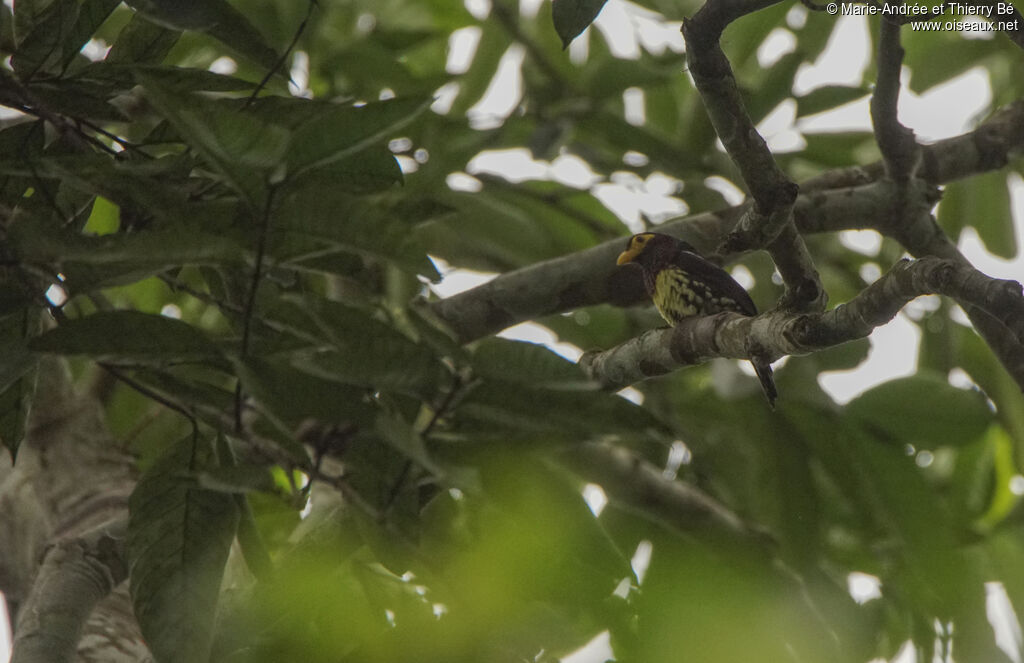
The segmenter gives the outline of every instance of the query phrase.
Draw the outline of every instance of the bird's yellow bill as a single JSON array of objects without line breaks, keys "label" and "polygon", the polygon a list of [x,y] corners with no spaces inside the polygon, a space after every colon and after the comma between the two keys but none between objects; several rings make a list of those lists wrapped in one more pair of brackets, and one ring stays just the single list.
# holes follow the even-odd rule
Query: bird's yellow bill
[{"label": "bird's yellow bill", "polygon": [[628,249],[620,254],[617,259],[617,265],[623,265],[636,259],[640,252],[640,248],[631,246]]},{"label": "bird's yellow bill", "polygon": [[618,256],[617,265],[622,265],[634,261],[643,250],[647,244],[654,236],[652,233],[642,233],[633,236],[630,240],[627,249]]}]

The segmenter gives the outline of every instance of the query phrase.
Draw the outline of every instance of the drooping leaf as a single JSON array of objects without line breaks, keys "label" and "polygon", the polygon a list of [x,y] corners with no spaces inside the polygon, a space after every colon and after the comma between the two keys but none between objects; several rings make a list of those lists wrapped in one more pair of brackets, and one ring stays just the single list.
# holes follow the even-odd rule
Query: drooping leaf
[{"label": "drooping leaf", "polygon": [[32,340],[29,345],[31,350],[66,355],[87,355],[94,358],[142,361],[182,361],[213,358],[219,355],[217,348],[204,333],[186,322],[167,317],[127,310],[96,313],[82,318],[72,319]]},{"label": "drooping leaf", "polygon": [[250,112],[229,110],[226,106],[198,96],[183,96],[143,73],[138,72],[137,76],[145,91],[146,98],[194,149],[237,190],[254,203],[262,202],[264,187],[263,179],[282,164],[286,154],[289,154],[290,132],[284,127],[263,121]]},{"label": "drooping leaf", "polygon": [[480,377],[519,383],[539,388],[578,390],[597,390],[597,385],[588,379],[578,365],[565,359],[542,345],[499,338],[493,338],[481,342],[474,352],[473,357],[474,374]]},{"label": "drooping leaf", "polygon": [[175,44],[180,36],[180,32],[168,29],[152,22],[136,13],[119,33],[104,61],[111,64],[159,64]]},{"label": "drooping leaf", "polygon": [[61,65],[66,68],[78,54],[82,48],[93,36],[96,31],[110,15],[120,4],[120,0],[85,0],[81,4],[77,19],[70,33],[62,45],[62,52]]},{"label": "drooping leaf", "polygon": [[803,53],[794,52],[785,55],[758,76],[756,86],[744,98],[752,121],[758,123],[782,102],[792,96],[792,89],[795,73],[804,62]]},{"label": "drooping leaf", "polygon": [[209,441],[190,436],[176,444],[142,476],[132,494],[129,504],[130,513],[127,544],[131,590],[135,614],[148,646],[158,660],[168,663],[182,663],[207,660],[215,622],[222,575],[238,521],[237,505],[232,495],[200,488],[189,475],[215,466]]},{"label": "drooping leaf", "polygon": [[280,361],[270,361],[249,357],[243,362],[236,362],[236,369],[246,391],[293,432],[304,422],[314,421],[322,425],[340,425],[358,428],[367,424],[371,420],[373,409],[366,400],[368,394],[363,390],[297,370]]},{"label": "drooping leaf", "polygon": [[816,88],[803,96],[796,97],[797,107],[797,117],[803,117],[825,111],[859,99],[865,96],[870,92],[867,88],[859,86],[827,85]]},{"label": "drooping leaf", "polygon": [[105,60],[84,66],[74,74],[77,79],[112,83],[129,88],[133,87],[136,75],[140,73],[153,79],[170,88],[198,91],[233,91],[246,90],[255,87],[253,83],[229,76],[208,71],[184,67],[150,64],[118,63],[109,57]]},{"label": "drooping leaf", "polygon": [[801,154],[801,158],[807,159],[823,167],[837,167],[854,163],[865,163],[876,159],[879,154],[873,135],[867,132],[837,132],[829,133],[806,134],[807,147]]},{"label": "drooping leaf", "polygon": [[266,42],[264,38],[248,19],[225,0],[128,0],[127,4],[151,21],[163,27],[178,31],[193,31],[206,32],[247,58],[268,69],[272,69],[278,64],[278,55]]},{"label": "drooping leaf", "polygon": [[[4,161],[13,160],[28,162],[39,158],[43,151],[45,130],[43,120],[33,122],[25,122],[0,130],[0,154],[4,155]],[[24,194],[28,188],[32,186],[32,179],[30,175],[19,176],[12,173],[4,176],[0,183],[0,199],[12,207],[22,200]]]},{"label": "drooping leaf", "polygon": [[1012,488],[1013,479],[1018,474],[1017,463],[1011,441],[1005,430],[997,426],[992,426],[985,436],[985,443],[991,451],[992,469],[992,491],[987,509],[976,524],[982,529],[990,530],[1003,521],[1020,503],[1020,497]]},{"label": "drooping leaf", "polygon": [[121,0],[89,0],[79,1],[56,0],[44,8],[33,20],[32,32],[23,40],[11,59],[12,68],[25,80],[38,71],[47,69],[57,71],[65,69],[79,53],[89,39],[119,4]]},{"label": "drooping leaf", "polygon": [[[32,30],[21,42],[18,49],[11,57],[11,66],[21,79],[29,78],[41,69],[54,67],[62,60],[62,43],[71,37],[80,9],[78,0],[54,0],[32,19]],[[29,6],[37,4],[29,2]]]},{"label": "drooping leaf", "polygon": [[959,75],[1000,52],[1002,46],[997,40],[983,39],[961,39],[958,31],[939,30],[941,31],[913,32],[903,43],[906,52],[905,61],[914,63],[908,85],[914,93],[921,94],[927,90]]},{"label": "drooping leaf", "polygon": [[183,215],[186,205],[187,176],[193,165],[189,159],[172,156],[146,161],[134,162],[114,161],[102,155],[85,155],[44,157],[31,160],[20,159],[10,162],[0,162],[0,172],[48,178],[88,195],[100,195],[122,207],[139,208],[153,215]]},{"label": "drooping leaf", "polygon": [[[222,433],[234,434],[233,410],[235,403],[235,390],[186,374],[176,373],[171,370],[142,367],[133,368],[132,378],[143,385],[152,392],[172,403],[176,403],[195,416],[198,421]],[[301,448],[295,457],[297,462],[303,462],[307,459]]]},{"label": "drooping leaf", "polygon": [[20,219],[10,228],[10,245],[20,261],[48,265],[63,276],[63,285],[74,293],[87,291],[103,285],[134,281],[172,268],[190,264],[240,264],[244,252],[229,240],[182,225],[173,230],[157,230],[132,233],[115,233],[97,237],[81,235]]},{"label": "drooping leaf", "polygon": [[375,429],[382,439],[400,453],[436,477],[441,477],[445,475],[444,470],[438,466],[428,453],[422,437],[418,431],[396,413],[382,413],[377,416]]},{"label": "drooping leaf", "polygon": [[20,44],[30,34],[34,27],[48,16],[47,9],[51,7],[55,0],[24,0],[13,6],[13,35],[15,39],[15,43]]},{"label": "drooping leaf", "polygon": [[10,454],[12,461],[16,460],[17,452],[27,430],[27,423],[36,390],[38,358],[25,348],[25,339],[37,332],[40,321],[39,312],[28,308],[0,317],[0,383],[0,441]]},{"label": "drooping leaf", "polygon": [[452,105],[451,112],[458,115],[462,115],[482,98],[494,77],[499,63],[508,47],[507,42],[501,38],[502,30],[496,22],[489,21],[481,26],[481,35],[478,46],[466,71],[460,75],[458,94]]},{"label": "drooping leaf", "polygon": [[644,436],[648,431],[662,429],[662,424],[648,411],[614,394],[546,389],[532,389],[510,382],[491,379],[474,388],[460,404],[460,419],[475,431],[493,433],[504,429],[525,435],[568,433],[575,435],[603,436],[614,433],[631,436]]},{"label": "drooping leaf", "polygon": [[29,84],[28,88],[32,95],[51,112],[60,113],[75,117],[86,116],[93,122],[123,122],[127,120],[126,115],[111,100],[111,94],[108,86],[95,84],[89,81],[45,78],[40,77]]},{"label": "drooping leaf", "polygon": [[337,105],[326,108],[315,117],[295,130],[294,140],[287,156],[290,171],[299,174],[305,171],[319,169],[345,160],[372,146],[383,144],[410,123],[429,106],[430,101],[421,97],[404,97],[357,106]]},{"label": "drooping leaf", "polygon": [[268,314],[320,333],[325,341],[325,349],[294,353],[291,360],[293,366],[309,374],[351,385],[388,389],[416,395],[431,395],[442,370],[440,364],[429,347],[417,343],[394,328],[372,317],[365,311],[337,302],[317,297],[287,295],[281,298],[283,305]]},{"label": "drooping leaf", "polygon": [[857,421],[876,430],[884,431],[896,440],[914,440],[930,448],[948,445],[957,446],[974,441],[994,421],[994,415],[980,392],[953,387],[939,375],[920,373],[913,376],[891,380],[865,392],[847,405],[847,413]]},{"label": "drooping leaf", "polygon": [[238,465],[240,466],[218,467],[198,472],[195,477],[198,487],[202,489],[222,493],[241,495],[250,492],[272,492],[277,488],[270,470],[264,465]]},{"label": "drooping leaf", "polygon": [[1015,258],[1017,245],[1011,207],[1010,195],[1005,174],[1000,170],[973,176],[968,180],[953,182],[947,185],[938,209],[937,220],[954,239],[965,227],[973,227],[989,252],[1008,260]]},{"label": "drooping leaf", "polygon": [[353,195],[335,187],[323,188],[317,183],[311,183],[284,196],[270,230],[275,242],[284,242],[291,236],[314,240],[362,254],[384,259],[412,272],[425,275],[433,280],[439,278],[436,270],[417,243],[417,238],[410,231],[417,219],[406,214],[387,197],[373,197]]},{"label": "drooping leaf", "polygon": [[552,13],[555,28],[562,42],[563,48],[567,48],[574,38],[584,31],[597,17],[607,0],[553,0]]},{"label": "drooping leaf", "polygon": [[296,357],[292,362],[295,368],[315,376],[351,385],[384,389],[421,396],[425,396],[434,386],[439,365],[420,349],[408,345],[390,346],[384,338],[361,336],[348,339],[341,350],[322,351]]}]

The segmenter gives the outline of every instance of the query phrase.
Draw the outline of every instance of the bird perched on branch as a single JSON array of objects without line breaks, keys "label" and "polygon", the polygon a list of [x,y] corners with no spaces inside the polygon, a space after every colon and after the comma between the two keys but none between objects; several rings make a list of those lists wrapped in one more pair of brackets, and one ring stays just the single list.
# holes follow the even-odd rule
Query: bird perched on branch
[{"label": "bird perched on branch", "polygon": [[[659,312],[670,326],[675,326],[685,318],[697,315],[709,315],[729,311],[753,317],[758,312],[747,291],[723,269],[699,255],[694,247],[684,241],[660,233],[641,233],[631,237],[626,250],[619,254],[617,265],[636,264],[642,268],[645,289]],[[751,362],[772,408],[778,395],[769,363],[754,357]]]}]

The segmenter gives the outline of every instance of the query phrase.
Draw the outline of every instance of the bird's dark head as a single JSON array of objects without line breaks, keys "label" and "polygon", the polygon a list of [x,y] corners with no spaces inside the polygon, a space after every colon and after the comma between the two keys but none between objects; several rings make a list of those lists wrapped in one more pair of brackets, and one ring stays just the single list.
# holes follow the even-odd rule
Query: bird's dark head
[{"label": "bird's dark head", "polygon": [[664,264],[670,263],[673,257],[681,250],[687,250],[689,245],[673,237],[664,234],[647,232],[634,235],[630,238],[626,249],[618,256],[617,264],[621,266],[630,263],[635,263],[647,269],[654,269]]}]

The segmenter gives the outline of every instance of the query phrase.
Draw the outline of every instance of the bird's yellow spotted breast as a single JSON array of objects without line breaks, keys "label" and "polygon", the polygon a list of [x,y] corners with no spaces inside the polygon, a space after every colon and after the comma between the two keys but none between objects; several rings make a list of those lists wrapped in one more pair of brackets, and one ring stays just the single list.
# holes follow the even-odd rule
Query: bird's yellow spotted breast
[{"label": "bird's yellow spotted breast", "polygon": [[652,299],[655,306],[664,319],[673,326],[685,318],[699,314],[712,314],[728,310],[737,310],[737,304],[729,297],[716,297],[707,284],[692,278],[683,270],[668,268],[660,271],[657,275]]}]

